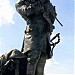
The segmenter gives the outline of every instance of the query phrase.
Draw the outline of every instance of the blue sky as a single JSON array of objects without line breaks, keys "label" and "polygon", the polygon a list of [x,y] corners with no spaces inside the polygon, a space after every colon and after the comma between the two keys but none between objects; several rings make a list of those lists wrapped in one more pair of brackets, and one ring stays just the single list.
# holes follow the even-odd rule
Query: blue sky
[{"label": "blue sky", "polygon": [[[54,34],[60,32],[61,40],[61,42],[55,47],[54,51],[54,55],[52,59],[48,60],[47,61],[45,68],[45,75],[54,74],[73,74],[74,72],[74,1],[72,0],[51,0],[52,3],[54,3],[52,4],[56,6],[57,16],[58,18],[64,26],[62,28],[56,20],[54,24],[56,28],[53,33]],[[25,28],[26,24],[26,23],[16,11],[15,8],[15,2],[18,0],[0,0],[0,54],[4,54],[4,53],[8,52],[13,49],[16,48],[20,50],[21,49],[24,33]]]}]

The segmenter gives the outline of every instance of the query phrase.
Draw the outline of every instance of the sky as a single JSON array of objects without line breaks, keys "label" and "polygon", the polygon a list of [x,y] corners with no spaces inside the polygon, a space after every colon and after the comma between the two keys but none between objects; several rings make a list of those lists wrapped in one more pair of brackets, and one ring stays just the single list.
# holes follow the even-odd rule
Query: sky
[{"label": "sky", "polygon": [[[53,34],[60,33],[60,36],[61,40],[59,44],[55,46],[54,50],[52,59],[50,59],[46,61],[45,70],[45,75],[52,75],[50,74],[54,75],[59,74],[65,75],[69,74],[73,75],[74,73],[74,49],[75,51],[74,46],[74,35],[75,37],[74,30],[74,8],[75,0],[51,0],[52,4],[56,6],[57,17],[63,25],[63,26],[62,28],[56,20],[54,24],[55,25],[55,29],[53,33]],[[15,8],[15,4],[17,0],[0,0],[0,55],[1,55],[8,52],[13,49],[15,49],[15,48],[20,50],[21,49],[24,35],[24,31],[26,26],[26,23],[22,18],[17,12]]]}]

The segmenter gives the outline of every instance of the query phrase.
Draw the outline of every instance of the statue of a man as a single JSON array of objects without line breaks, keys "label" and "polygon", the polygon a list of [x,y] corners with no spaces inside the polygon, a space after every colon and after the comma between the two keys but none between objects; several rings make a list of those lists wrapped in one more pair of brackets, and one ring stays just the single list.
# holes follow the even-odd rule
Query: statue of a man
[{"label": "statue of a man", "polygon": [[[26,54],[27,54],[27,58],[28,62],[27,67],[27,75],[43,75],[44,71],[44,68],[46,61],[47,58],[51,58],[52,56],[52,54],[50,44],[50,36],[53,31],[53,30],[55,27],[53,25],[56,15],[55,9],[53,5],[50,2],[50,0],[20,0],[17,4],[16,2],[16,6],[15,4],[17,12],[22,16],[22,19],[23,17],[25,21],[26,19],[27,24],[26,28],[25,33],[23,44],[22,52]],[[52,16],[51,12],[55,13]],[[52,7],[53,11],[49,9],[51,9]]]}]

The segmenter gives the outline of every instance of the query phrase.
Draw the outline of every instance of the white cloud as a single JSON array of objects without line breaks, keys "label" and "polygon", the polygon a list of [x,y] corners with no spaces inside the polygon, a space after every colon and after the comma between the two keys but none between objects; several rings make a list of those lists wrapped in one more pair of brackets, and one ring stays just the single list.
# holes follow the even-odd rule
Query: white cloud
[{"label": "white cloud", "polygon": [[3,53],[0,53],[0,57],[2,54]]},{"label": "white cloud", "polygon": [[47,59],[46,63],[44,71],[45,69],[45,75],[47,75],[56,74],[52,71],[53,69],[53,67],[59,65],[59,63],[53,58],[48,60]]},{"label": "white cloud", "polygon": [[[57,61],[53,58],[48,60],[47,61],[45,66],[45,70],[44,68],[45,72],[44,70],[45,75],[59,75],[57,74],[62,75],[73,75],[74,72],[70,70],[73,68],[69,67],[69,65],[73,63],[69,60],[67,60],[63,62],[62,63]],[[68,63],[68,64],[67,65],[67,63]]]},{"label": "white cloud", "polygon": [[0,26],[4,25],[2,24],[10,23],[14,23],[13,18],[14,12],[13,8],[10,3],[10,0],[0,0]]},{"label": "white cloud", "polygon": [[0,38],[0,48],[1,46],[1,36]]}]

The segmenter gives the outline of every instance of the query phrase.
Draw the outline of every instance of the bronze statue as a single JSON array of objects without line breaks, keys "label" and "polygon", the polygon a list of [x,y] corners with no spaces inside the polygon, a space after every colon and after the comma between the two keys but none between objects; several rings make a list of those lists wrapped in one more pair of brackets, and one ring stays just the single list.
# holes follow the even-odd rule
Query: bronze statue
[{"label": "bronze statue", "polygon": [[[26,19],[27,24],[25,32],[24,40],[23,43],[22,52],[26,54],[27,52],[27,58],[28,62],[27,67],[27,75],[43,75],[44,71],[44,68],[46,61],[47,58],[52,58],[53,54],[53,53],[50,46],[50,35],[52,34],[53,30],[56,27],[53,24],[55,20],[56,15],[57,15],[55,10],[55,6],[52,5],[49,0],[23,0],[19,1],[16,5],[16,9],[18,13],[22,16],[22,19],[23,17],[25,21]],[[52,12],[53,14],[53,15],[51,14]]]},{"label": "bronze statue", "polygon": [[[54,28],[55,30],[55,26],[53,25],[55,20],[56,19],[61,25],[62,27],[62,25],[58,19],[56,18],[57,14],[55,8],[50,1],[51,0],[19,0],[19,2],[15,4],[15,6],[17,11],[27,23],[24,37],[21,52],[20,51],[16,49],[17,50],[13,50],[7,54],[8,59],[9,60],[5,59],[5,55],[2,56],[2,58],[0,58],[0,66],[2,67],[2,65],[3,65],[5,69],[5,73],[4,71],[3,74],[2,73],[2,70],[1,71],[1,73],[2,75],[7,75],[6,70],[8,73],[8,75],[10,75],[10,72],[16,72],[12,75],[43,75],[44,73],[44,68],[46,61],[46,59],[48,59],[52,58],[53,54],[53,50],[56,44],[58,44],[60,41],[59,33],[51,39],[50,38],[51,35],[53,31]],[[58,41],[54,43],[52,41],[57,37],[58,37]],[[10,70],[12,67],[8,67],[10,66],[8,65],[13,65],[13,68],[14,69]],[[16,66],[14,66],[15,63]],[[3,68],[0,68],[0,69],[3,69]],[[25,73],[22,72],[26,71],[25,72]],[[1,62],[6,62],[4,63]],[[17,58],[16,56],[17,54]],[[7,61],[4,61],[5,60]],[[11,60],[13,61],[10,61]],[[9,71],[8,69],[9,68]]]}]

